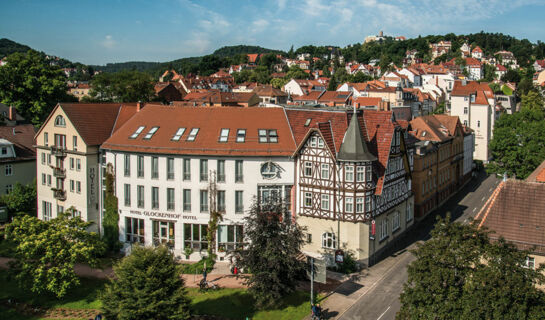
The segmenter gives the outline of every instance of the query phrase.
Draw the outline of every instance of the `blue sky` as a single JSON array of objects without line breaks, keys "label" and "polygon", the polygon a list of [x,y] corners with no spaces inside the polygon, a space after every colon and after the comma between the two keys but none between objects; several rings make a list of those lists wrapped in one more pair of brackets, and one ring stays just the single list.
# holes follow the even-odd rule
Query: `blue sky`
[{"label": "blue sky", "polygon": [[205,55],[223,46],[242,44],[255,45],[288,51],[292,44],[296,48],[305,44],[342,46],[360,42],[368,35],[375,34],[382,29],[386,35],[413,37],[420,35],[453,33],[462,34],[484,31],[499,32],[532,41],[545,41],[545,18],[545,0],[443,0],[337,0],[333,1],[317,0],[286,0],[270,1],[248,0],[148,0],[95,0],[62,1],[48,0],[15,0],[2,2],[0,16],[0,38],[5,37],[51,54],[88,64],[103,64],[109,62],[138,61],[167,61],[184,57]]}]

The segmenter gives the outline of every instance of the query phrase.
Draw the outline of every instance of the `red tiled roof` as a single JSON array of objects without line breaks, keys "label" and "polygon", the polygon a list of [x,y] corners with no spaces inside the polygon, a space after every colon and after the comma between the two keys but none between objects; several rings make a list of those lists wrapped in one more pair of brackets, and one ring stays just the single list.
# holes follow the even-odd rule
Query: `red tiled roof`
[{"label": "red tiled roof", "polygon": [[348,91],[324,91],[322,95],[318,98],[318,101],[322,103],[331,102],[344,103],[348,103],[352,93]]},{"label": "red tiled roof", "polygon": [[33,125],[29,124],[21,124],[23,125],[9,126],[0,126],[0,139],[4,139],[12,143],[14,147],[16,156],[15,158],[0,158],[0,162],[34,159],[36,158],[36,152],[34,146],[34,138],[36,131]]},{"label": "red tiled roof", "polygon": [[271,85],[263,85],[257,87],[253,89],[253,92],[257,94],[259,96],[268,96],[272,97],[283,96],[287,96],[288,94],[276,88],[275,88]]},{"label": "red tiled roof", "polygon": [[359,97],[354,99],[354,104],[358,106],[380,106],[382,99],[382,98],[363,97]]},{"label": "red tiled roof", "polygon": [[454,82],[453,89],[451,93],[452,96],[468,96],[471,94],[476,94],[478,90],[483,92],[487,98],[493,98],[494,96],[493,92],[485,81],[480,83],[475,81],[470,81],[464,86],[461,81],[458,80]]},{"label": "red tiled roof", "polygon": [[318,99],[323,92],[324,91],[310,91],[308,94],[299,96],[293,96],[293,100],[302,101],[318,101]]},{"label": "red tiled roof", "polygon": [[[208,108],[188,107],[176,107],[157,105],[147,105],[118,130],[103,144],[102,148],[122,151],[152,153],[184,154],[203,155],[248,156],[252,155],[261,156],[287,156],[292,154],[295,149],[295,143],[288,122],[282,108],[264,108],[212,107]],[[276,129],[278,134],[278,143],[259,143],[258,136],[258,129]],[[221,128],[230,128],[228,142],[218,142]],[[237,129],[246,129],[246,138],[244,143],[236,143]],[[187,128],[179,141],[172,141],[171,139],[179,128]],[[186,141],[192,128],[200,128],[195,141]],[[147,140],[142,139],[153,126],[159,127],[151,139]],[[135,139],[129,138],[139,126],[145,126],[145,130]]]},{"label": "red tiled roof", "polygon": [[499,71],[507,71],[507,68],[504,66],[500,64],[496,64],[496,70]]},{"label": "red tiled roof", "polygon": [[429,115],[418,117],[409,122],[413,131],[413,136],[420,140],[442,142],[452,139],[455,134],[457,126],[460,125],[459,120],[457,116],[441,115]]},{"label": "red tiled roof", "polygon": [[483,52],[481,48],[478,46],[477,46],[472,50],[472,54],[473,52],[480,53],[478,52],[482,53]]},{"label": "red tiled roof", "polygon": [[526,179],[525,181],[532,182],[538,182],[545,183],[545,161],[543,161]]}]

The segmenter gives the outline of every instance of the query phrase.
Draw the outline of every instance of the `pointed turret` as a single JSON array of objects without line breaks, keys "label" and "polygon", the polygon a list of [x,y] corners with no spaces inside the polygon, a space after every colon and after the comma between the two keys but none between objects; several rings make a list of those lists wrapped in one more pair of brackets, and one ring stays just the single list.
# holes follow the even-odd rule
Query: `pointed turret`
[{"label": "pointed turret", "polygon": [[356,114],[354,114],[351,120],[344,137],[337,158],[340,161],[350,161],[354,162],[365,161],[375,161],[378,159],[373,154],[368,151],[367,145],[363,136],[361,128]]}]

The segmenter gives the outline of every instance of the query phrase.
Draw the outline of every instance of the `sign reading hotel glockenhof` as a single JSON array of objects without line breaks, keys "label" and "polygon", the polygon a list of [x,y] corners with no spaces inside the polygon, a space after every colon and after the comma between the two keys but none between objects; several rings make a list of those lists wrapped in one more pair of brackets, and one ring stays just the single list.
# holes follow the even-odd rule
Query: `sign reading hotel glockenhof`
[{"label": "sign reading hotel glockenhof", "polygon": [[180,219],[180,217],[185,220],[197,220],[197,217],[192,215],[184,215],[173,213],[169,213],[153,211],[144,211],[130,210],[130,214],[141,215],[151,217],[169,219]]}]

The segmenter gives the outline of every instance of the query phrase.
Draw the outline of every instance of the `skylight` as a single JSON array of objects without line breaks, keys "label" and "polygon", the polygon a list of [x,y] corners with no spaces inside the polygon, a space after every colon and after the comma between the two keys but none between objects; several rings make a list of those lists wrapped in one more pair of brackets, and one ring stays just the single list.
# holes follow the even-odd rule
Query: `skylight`
[{"label": "skylight", "polygon": [[268,141],[267,136],[267,130],[261,129],[258,130],[259,138],[259,142],[262,143],[266,143]]},{"label": "skylight", "polygon": [[304,126],[307,127],[309,126],[312,119],[311,118],[307,118],[306,122],[305,122]]},{"label": "skylight", "polygon": [[143,139],[147,140],[151,139],[154,134],[158,129],[160,127],[156,126],[154,127],[152,127],[149,131],[144,137]]},{"label": "skylight", "polygon": [[187,141],[193,141],[195,140],[197,135],[199,131],[199,128],[192,128],[192,129],[189,134],[187,138]]},{"label": "skylight", "polygon": [[221,130],[219,140],[219,142],[226,142],[228,141],[229,129],[224,129],[226,128],[222,129]]},{"label": "skylight", "polygon": [[238,129],[237,131],[237,135],[236,142],[245,142],[246,133],[246,129]]},{"label": "skylight", "polygon": [[269,130],[269,142],[273,143],[277,143],[278,141],[278,139],[277,130]]},{"label": "skylight", "polygon": [[138,135],[142,132],[145,127],[146,126],[140,126],[130,137],[130,139],[134,139],[138,137]]},{"label": "skylight", "polygon": [[273,143],[277,143],[278,141],[278,137],[277,130],[275,129],[260,129],[258,130],[259,138],[259,142],[262,143],[268,143],[266,142]]},{"label": "skylight", "polygon": [[181,137],[185,131],[185,128],[179,128],[175,134],[172,138],[171,140],[174,141],[179,141]]}]

